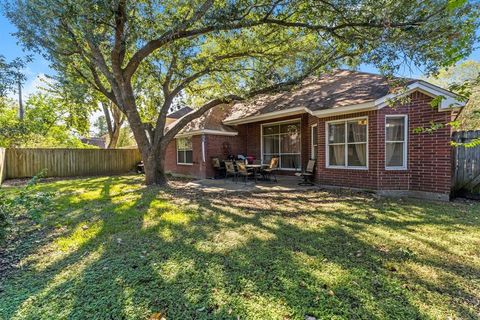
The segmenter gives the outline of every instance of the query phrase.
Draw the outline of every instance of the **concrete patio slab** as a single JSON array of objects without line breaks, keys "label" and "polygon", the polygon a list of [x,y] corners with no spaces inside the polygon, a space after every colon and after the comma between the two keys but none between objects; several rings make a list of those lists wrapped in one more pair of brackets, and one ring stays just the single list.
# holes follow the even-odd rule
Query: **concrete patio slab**
[{"label": "concrete patio slab", "polygon": [[301,179],[297,177],[287,176],[277,176],[277,182],[271,181],[263,181],[259,180],[256,184],[253,180],[248,180],[246,183],[240,179],[236,182],[230,178],[226,179],[209,179],[195,180],[187,183],[185,186],[189,188],[195,188],[200,189],[204,192],[259,192],[282,191],[308,190],[315,189],[319,189],[319,186],[301,186],[297,183],[301,182]]}]

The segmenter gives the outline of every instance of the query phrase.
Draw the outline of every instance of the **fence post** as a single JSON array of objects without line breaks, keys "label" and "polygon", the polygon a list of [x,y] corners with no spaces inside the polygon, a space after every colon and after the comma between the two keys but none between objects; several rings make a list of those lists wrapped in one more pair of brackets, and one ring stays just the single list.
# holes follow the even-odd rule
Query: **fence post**
[{"label": "fence post", "polygon": [[0,148],[0,185],[2,184],[6,177],[6,151],[4,148]]}]

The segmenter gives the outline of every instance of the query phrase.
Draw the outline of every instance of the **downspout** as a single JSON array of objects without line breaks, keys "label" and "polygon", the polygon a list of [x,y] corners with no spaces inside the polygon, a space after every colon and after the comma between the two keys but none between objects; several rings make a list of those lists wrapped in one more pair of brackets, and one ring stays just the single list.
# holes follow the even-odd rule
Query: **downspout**
[{"label": "downspout", "polygon": [[205,157],[206,159],[205,148],[206,136],[203,134],[201,138],[202,155],[202,160],[204,164],[206,161]]}]

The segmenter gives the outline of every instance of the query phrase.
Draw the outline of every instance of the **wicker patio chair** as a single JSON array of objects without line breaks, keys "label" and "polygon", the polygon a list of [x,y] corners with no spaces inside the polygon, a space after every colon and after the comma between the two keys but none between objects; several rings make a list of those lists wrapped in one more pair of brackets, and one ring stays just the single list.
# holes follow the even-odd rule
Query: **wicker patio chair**
[{"label": "wicker patio chair", "polygon": [[275,157],[271,159],[270,164],[268,168],[262,170],[261,173],[264,177],[265,179],[269,179],[270,180],[272,176],[274,177],[274,181],[277,182],[276,172],[278,171],[279,162],[279,158]]},{"label": "wicker patio chair", "polygon": [[311,186],[314,185],[313,182],[314,172],[316,161],[314,160],[309,160],[306,167],[305,171],[304,171],[300,173],[296,173],[295,175],[303,178],[303,181],[300,182],[299,185],[307,185]]}]

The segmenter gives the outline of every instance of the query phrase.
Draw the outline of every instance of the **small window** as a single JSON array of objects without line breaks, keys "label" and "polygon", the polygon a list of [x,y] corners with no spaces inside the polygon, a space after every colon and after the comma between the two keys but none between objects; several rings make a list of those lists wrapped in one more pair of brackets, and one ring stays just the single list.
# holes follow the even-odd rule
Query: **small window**
[{"label": "small window", "polygon": [[407,133],[408,131],[407,116],[387,116],[385,124],[385,165],[387,169],[407,169]]},{"label": "small window", "polygon": [[318,128],[317,124],[315,124],[311,126],[311,159],[315,159],[317,158],[318,148]]},{"label": "small window", "polygon": [[368,166],[368,140],[367,136],[368,128],[368,122],[367,118],[363,118],[359,119],[349,119],[344,121],[331,123],[327,123],[327,141],[328,145],[327,152],[327,167],[338,168],[349,168],[366,169]]},{"label": "small window", "polygon": [[184,138],[178,138],[176,139],[177,145],[177,163],[180,164],[192,164],[193,162],[192,142],[191,137],[188,137]]}]

